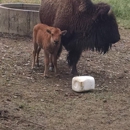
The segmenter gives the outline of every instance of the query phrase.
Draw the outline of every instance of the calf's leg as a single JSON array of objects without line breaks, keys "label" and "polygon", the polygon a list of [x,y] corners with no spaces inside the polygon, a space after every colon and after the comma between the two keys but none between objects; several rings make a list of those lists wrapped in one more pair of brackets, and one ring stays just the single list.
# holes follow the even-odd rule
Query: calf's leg
[{"label": "calf's leg", "polygon": [[57,55],[56,54],[52,54],[52,64],[53,62],[55,74],[57,74],[58,70],[57,69]]},{"label": "calf's leg", "polygon": [[39,65],[39,54],[41,50],[41,49],[38,45],[37,50],[36,61],[38,67]]},{"label": "calf's leg", "polygon": [[48,77],[49,64],[49,54],[45,49],[44,52],[44,57],[45,55],[44,60],[45,68],[44,73],[44,77]]},{"label": "calf's leg", "polygon": [[35,42],[34,44],[33,56],[32,69],[33,69],[35,65],[35,58],[37,54],[37,50],[38,46]]},{"label": "calf's leg", "polygon": [[53,71],[54,67],[54,66],[52,62],[52,54],[50,54],[49,61],[49,70],[52,71]]}]

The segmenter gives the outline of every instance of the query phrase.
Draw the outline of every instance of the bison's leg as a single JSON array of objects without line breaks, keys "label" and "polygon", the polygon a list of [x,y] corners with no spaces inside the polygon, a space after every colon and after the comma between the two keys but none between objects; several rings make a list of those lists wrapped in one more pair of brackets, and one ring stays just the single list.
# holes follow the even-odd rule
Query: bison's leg
[{"label": "bison's leg", "polygon": [[77,67],[76,64],[73,64],[71,72],[71,74],[76,75],[78,75]]},{"label": "bison's leg", "polygon": [[69,66],[73,66],[72,67],[71,73],[74,75],[78,75],[77,66],[76,66],[80,57],[80,56],[82,52],[81,51],[71,50],[73,51],[69,51],[67,58]]},{"label": "bison's leg", "polygon": [[41,50],[41,48],[39,46],[37,49],[36,62],[38,67],[39,65],[39,54]]},{"label": "bison's leg", "polygon": [[45,68],[44,73],[44,77],[48,77],[49,64],[49,54],[45,49],[44,52],[44,57],[45,55],[44,60]]},{"label": "bison's leg", "polygon": [[34,68],[35,63],[35,59],[37,52],[38,45],[35,43],[34,44],[33,56],[32,69]]}]

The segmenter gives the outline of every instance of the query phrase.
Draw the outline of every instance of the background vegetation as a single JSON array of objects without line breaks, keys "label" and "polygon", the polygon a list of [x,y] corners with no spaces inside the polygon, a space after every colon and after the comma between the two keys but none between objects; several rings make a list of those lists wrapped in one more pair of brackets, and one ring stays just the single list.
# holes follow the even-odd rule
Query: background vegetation
[{"label": "background vegetation", "polygon": [[120,25],[120,26],[124,26],[126,28],[130,28],[130,0],[92,0],[95,2],[100,2],[100,1],[104,2],[109,3],[114,11],[115,14],[117,18],[118,22]]},{"label": "background vegetation", "polygon": [[[112,8],[113,9],[118,21],[119,25],[124,27],[125,28],[130,28],[130,0],[93,0],[93,2],[105,2],[110,4]],[[40,1],[42,0],[0,0],[0,3],[10,3],[14,2],[17,3],[15,2],[30,3],[35,3],[40,4]]]}]

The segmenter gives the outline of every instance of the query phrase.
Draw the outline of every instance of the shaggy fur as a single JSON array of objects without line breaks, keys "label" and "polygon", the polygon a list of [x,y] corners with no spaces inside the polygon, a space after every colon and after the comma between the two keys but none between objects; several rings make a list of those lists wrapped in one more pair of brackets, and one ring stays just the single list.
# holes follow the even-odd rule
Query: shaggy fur
[{"label": "shaggy fur", "polygon": [[40,18],[41,22],[53,26],[51,25],[58,27],[62,30],[67,30],[68,33],[62,39],[62,43],[68,52],[67,58],[68,62],[69,65],[72,66],[72,72],[73,74],[77,73],[76,65],[78,61],[83,50],[85,50],[89,49],[94,51],[98,51],[102,53],[106,53],[112,45],[112,44],[117,42],[120,38],[118,27],[114,14],[112,12],[108,12],[110,11],[110,7],[108,4],[102,3],[95,4],[90,1],[92,0],[41,0],[41,5],[39,15],[40,13]]}]

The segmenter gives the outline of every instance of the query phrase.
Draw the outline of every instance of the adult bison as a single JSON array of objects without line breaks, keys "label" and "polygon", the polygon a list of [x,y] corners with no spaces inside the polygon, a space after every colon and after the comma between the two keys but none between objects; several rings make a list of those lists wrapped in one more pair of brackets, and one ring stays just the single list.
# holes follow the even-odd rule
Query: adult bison
[{"label": "adult bison", "polygon": [[62,37],[62,43],[68,52],[67,59],[69,65],[73,67],[71,73],[76,75],[77,71],[76,65],[78,61],[83,50],[85,50],[89,49],[94,51],[98,51],[104,53],[108,51],[112,44],[117,42],[120,38],[118,27],[115,17],[109,5],[104,3],[101,3],[95,4],[90,0],[41,0],[41,4],[39,12],[41,22],[50,26],[58,27],[62,30],[67,30],[67,32],[66,36]]}]

